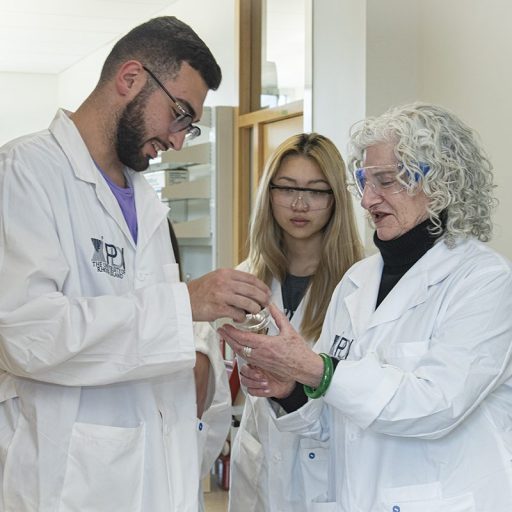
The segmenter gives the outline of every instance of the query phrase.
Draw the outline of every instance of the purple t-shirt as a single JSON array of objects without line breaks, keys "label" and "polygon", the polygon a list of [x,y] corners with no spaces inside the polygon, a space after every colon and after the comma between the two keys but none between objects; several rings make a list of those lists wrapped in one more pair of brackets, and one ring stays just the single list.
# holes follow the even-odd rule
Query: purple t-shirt
[{"label": "purple t-shirt", "polygon": [[137,243],[138,229],[134,191],[128,178],[126,178],[127,186],[126,188],[121,187],[114,183],[103,171],[100,167],[96,164],[118,202],[131,234],[136,244]]}]

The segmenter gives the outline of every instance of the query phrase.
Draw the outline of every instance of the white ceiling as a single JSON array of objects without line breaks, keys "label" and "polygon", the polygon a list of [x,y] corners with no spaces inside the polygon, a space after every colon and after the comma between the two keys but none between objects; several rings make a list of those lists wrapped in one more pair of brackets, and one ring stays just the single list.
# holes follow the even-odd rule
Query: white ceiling
[{"label": "white ceiling", "polygon": [[0,72],[55,73],[60,73],[83,58],[114,40],[134,26],[158,13],[177,0],[0,0]]}]

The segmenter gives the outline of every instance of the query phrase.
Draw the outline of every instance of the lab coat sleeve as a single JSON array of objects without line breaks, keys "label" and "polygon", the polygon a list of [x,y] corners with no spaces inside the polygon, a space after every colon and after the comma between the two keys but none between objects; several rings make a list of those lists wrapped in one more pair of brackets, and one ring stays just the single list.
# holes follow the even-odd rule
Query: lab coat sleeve
[{"label": "lab coat sleeve", "polygon": [[183,283],[161,282],[117,296],[107,295],[92,297],[67,297],[62,291],[70,270],[62,251],[49,196],[38,179],[31,180],[28,172],[10,172],[18,164],[3,153],[0,157],[0,369],[14,375],[57,384],[76,386],[100,385],[127,380],[142,379],[193,368],[195,359],[191,314],[187,288]]},{"label": "lab coat sleeve", "polygon": [[410,371],[388,364],[376,351],[366,353],[360,360],[339,362],[324,401],[364,429],[368,428],[379,433],[403,437],[438,438],[448,434],[471,414],[490,393],[512,376],[512,278],[510,265],[496,256],[461,278],[455,283],[440,308],[435,328],[429,341],[429,348]]},{"label": "lab coat sleeve", "polygon": [[211,364],[209,377],[207,398],[204,412],[201,421],[208,426],[204,441],[198,444],[203,447],[200,456],[201,477],[206,476],[220,453],[227,438],[231,422],[231,397],[225,364],[220,351],[218,336],[208,322],[194,322],[194,333],[196,345],[196,351],[203,353],[209,358]]},{"label": "lab coat sleeve", "polygon": [[[290,432],[321,441],[326,441],[329,437],[329,417],[330,411],[323,398],[310,400],[296,411],[277,417],[272,411],[271,415],[277,427],[281,431]],[[313,350],[318,353],[322,352],[329,353],[330,346],[331,332],[335,331],[336,316],[339,309],[339,304],[336,299],[342,296],[343,286],[343,280],[335,289],[330,303],[327,309],[322,331],[320,337],[313,347]]]},{"label": "lab coat sleeve", "polygon": [[293,433],[320,441],[327,441],[329,438],[329,423],[328,419],[329,411],[322,399],[309,400],[305,405],[295,411],[285,415],[278,417],[272,411],[271,416],[277,427],[280,431]]}]

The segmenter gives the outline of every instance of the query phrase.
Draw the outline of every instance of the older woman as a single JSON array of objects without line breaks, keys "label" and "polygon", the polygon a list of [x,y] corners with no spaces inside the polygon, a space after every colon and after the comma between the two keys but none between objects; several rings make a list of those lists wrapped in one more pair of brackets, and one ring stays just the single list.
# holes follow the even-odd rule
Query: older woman
[{"label": "older woman", "polygon": [[330,440],[329,492],[310,506],[311,510],[354,512],[460,512],[512,510],[512,270],[511,263],[482,243],[491,238],[491,211],[494,204],[491,166],[472,131],[450,112],[434,105],[414,104],[392,110],[357,126],[351,135],[355,188],[376,229],[374,240],[380,252],[354,265],[345,275],[332,297],[319,341],[311,351],[276,308],[270,308],[281,333],[276,337],[256,335],[225,327],[222,333],[238,354],[243,350],[251,366],[244,366],[242,382],[254,396],[276,397],[289,413],[275,419],[278,428]]}]

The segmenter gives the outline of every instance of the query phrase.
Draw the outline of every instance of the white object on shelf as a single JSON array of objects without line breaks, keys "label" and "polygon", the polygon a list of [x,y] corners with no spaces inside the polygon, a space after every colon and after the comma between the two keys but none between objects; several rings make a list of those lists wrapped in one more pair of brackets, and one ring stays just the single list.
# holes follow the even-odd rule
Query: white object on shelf
[{"label": "white object on shelf", "polygon": [[207,217],[200,218],[184,222],[174,223],[173,226],[177,239],[184,238],[208,238],[211,236],[210,223],[210,219]]},{"label": "white object on shelf", "polygon": [[211,144],[207,141],[206,143],[192,144],[188,146],[184,146],[180,151],[171,150],[161,153],[161,163],[174,163],[180,166],[186,167],[187,166],[202,164],[207,164],[211,162]]},{"label": "white object on shelf", "polygon": [[161,198],[170,200],[171,201],[183,199],[201,199],[199,198],[209,199],[211,194],[211,179],[209,175],[201,178],[190,181],[184,181],[180,183],[164,187],[161,191]]}]

